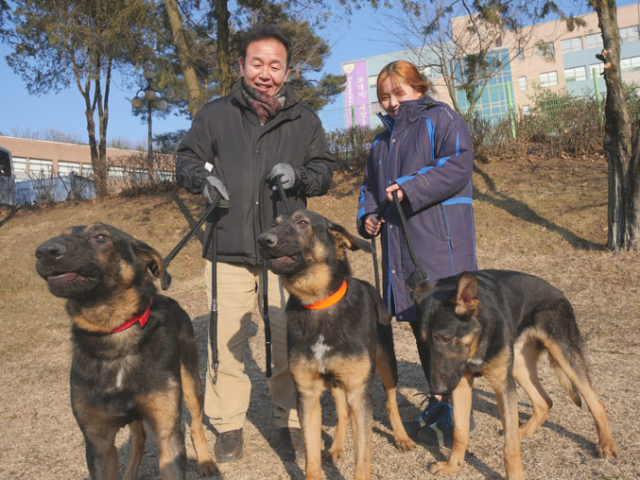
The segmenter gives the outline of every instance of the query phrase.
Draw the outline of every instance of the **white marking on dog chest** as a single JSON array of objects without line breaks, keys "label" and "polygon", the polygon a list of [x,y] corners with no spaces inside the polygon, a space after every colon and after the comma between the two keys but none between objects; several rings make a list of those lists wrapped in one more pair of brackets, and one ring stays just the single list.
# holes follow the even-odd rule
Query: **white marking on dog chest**
[{"label": "white marking on dog chest", "polygon": [[316,360],[318,361],[321,373],[324,373],[324,358],[332,348],[324,342],[324,335],[319,335],[318,339],[314,345],[311,348]]},{"label": "white marking on dog chest", "polygon": [[124,377],[124,368],[121,366],[116,377],[116,388],[118,389],[122,389]]}]

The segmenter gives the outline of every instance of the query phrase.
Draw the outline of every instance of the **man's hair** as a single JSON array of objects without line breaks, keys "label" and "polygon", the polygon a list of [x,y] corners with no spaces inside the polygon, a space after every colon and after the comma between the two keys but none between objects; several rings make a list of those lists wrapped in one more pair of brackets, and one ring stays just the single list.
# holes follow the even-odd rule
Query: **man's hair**
[{"label": "man's hair", "polygon": [[280,42],[285,47],[287,55],[286,62],[286,68],[290,68],[291,56],[291,42],[289,38],[282,29],[272,24],[261,24],[252,28],[245,34],[242,45],[241,56],[244,64],[246,61],[246,54],[249,44],[253,42],[272,38]]}]

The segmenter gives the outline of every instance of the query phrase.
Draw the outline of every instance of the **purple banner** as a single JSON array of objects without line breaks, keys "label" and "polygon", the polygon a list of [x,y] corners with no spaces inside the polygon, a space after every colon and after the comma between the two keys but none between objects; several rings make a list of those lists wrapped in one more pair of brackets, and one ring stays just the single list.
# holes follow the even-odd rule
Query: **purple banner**
[{"label": "purple banner", "polygon": [[344,94],[346,114],[346,122],[347,128],[352,128],[354,119],[357,126],[370,126],[370,120],[368,90],[368,80],[365,61],[360,61],[352,64],[343,65],[343,74],[347,76],[346,87]]}]

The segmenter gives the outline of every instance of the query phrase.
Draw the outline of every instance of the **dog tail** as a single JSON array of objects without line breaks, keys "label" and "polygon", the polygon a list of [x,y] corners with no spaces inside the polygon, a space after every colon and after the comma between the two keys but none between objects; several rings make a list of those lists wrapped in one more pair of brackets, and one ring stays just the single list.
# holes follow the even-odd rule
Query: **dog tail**
[{"label": "dog tail", "polygon": [[558,363],[550,354],[549,357],[550,363],[553,369],[554,374],[557,380],[560,384],[566,391],[573,402],[579,407],[583,406],[582,405],[581,397],[577,388],[573,382],[572,382]]}]

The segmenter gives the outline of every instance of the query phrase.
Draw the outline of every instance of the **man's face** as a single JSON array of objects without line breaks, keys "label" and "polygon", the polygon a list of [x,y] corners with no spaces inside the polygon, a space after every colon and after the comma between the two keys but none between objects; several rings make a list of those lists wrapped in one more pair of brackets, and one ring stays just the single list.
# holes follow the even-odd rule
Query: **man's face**
[{"label": "man's face", "polygon": [[274,96],[281,90],[287,78],[289,71],[286,64],[287,54],[285,46],[280,42],[273,38],[268,38],[251,42],[247,47],[245,59],[240,58],[240,65],[242,73],[246,83],[250,86],[264,93]]}]

